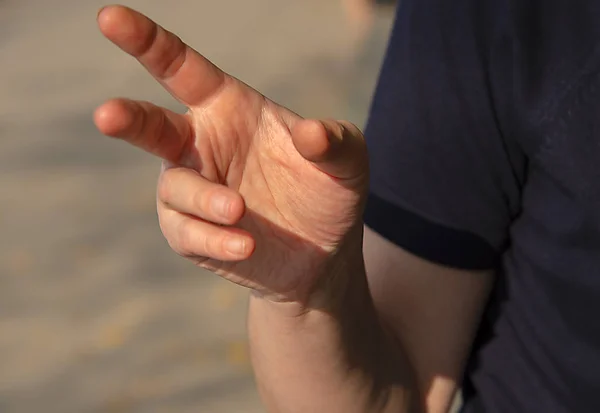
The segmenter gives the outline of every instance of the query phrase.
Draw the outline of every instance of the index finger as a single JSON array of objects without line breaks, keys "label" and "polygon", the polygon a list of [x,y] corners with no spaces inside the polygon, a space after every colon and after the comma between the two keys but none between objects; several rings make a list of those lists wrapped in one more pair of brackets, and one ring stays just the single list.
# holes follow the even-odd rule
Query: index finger
[{"label": "index finger", "polygon": [[101,31],[107,38],[124,51],[134,57],[175,97],[187,106],[198,106],[216,94],[225,83],[227,75],[208,60],[180,40],[177,36],[163,28],[142,14],[124,6],[108,6],[100,10],[98,17],[98,24]]}]

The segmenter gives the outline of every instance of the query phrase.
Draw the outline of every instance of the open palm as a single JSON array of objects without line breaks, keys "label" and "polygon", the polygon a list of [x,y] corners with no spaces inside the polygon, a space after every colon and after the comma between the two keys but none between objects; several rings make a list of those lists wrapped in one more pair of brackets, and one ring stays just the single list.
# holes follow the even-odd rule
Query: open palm
[{"label": "open palm", "polygon": [[121,99],[109,101],[96,111],[95,120],[98,127],[106,135],[118,137],[157,155],[165,160],[158,188],[158,211],[163,233],[174,250],[226,278],[279,300],[298,299],[307,294],[325,271],[329,259],[342,249],[350,234],[358,233],[368,174],[366,149],[360,132],[352,125],[340,122],[307,120],[276,104],[240,81],[226,74],[170,33],[142,15],[126,7],[112,6],[102,10],[98,17],[99,26],[104,35],[126,52],[136,57],[163,86],[190,109],[184,116],[147,103]]}]

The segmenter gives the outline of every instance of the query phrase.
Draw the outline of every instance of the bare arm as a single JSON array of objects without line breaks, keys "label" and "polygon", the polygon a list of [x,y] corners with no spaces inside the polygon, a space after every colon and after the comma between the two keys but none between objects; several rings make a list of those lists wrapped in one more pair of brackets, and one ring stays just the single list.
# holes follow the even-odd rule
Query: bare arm
[{"label": "bare arm", "polygon": [[491,274],[448,269],[425,261],[388,242],[367,228],[364,239],[364,258],[372,295],[368,291],[362,259],[358,259],[346,268],[349,283],[343,286],[337,285],[330,290],[328,308],[313,308],[299,313],[296,308],[278,306],[255,297],[251,300],[249,322],[253,359],[260,389],[270,411],[283,413],[316,411],[341,412],[401,412],[424,411],[428,413],[447,412],[454,397],[473,336],[492,281]]},{"label": "bare arm", "polygon": [[368,288],[362,256],[359,245],[357,254],[348,254],[343,266],[335,269],[334,281],[318,293],[318,297],[307,308],[289,304],[277,304],[253,295],[250,302],[249,327],[252,358],[260,392],[270,412],[285,413],[315,412],[348,413],[379,412],[406,412],[411,401],[408,391],[410,376],[391,335],[379,322]]},{"label": "bare arm", "polygon": [[427,413],[440,413],[448,411],[461,381],[464,365],[493,282],[492,271],[477,271],[457,270],[437,265],[414,256],[386,240],[370,229],[365,228],[364,252],[370,288],[379,315],[390,327],[401,344],[401,348],[410,363],[419,389],[419,395]]}]

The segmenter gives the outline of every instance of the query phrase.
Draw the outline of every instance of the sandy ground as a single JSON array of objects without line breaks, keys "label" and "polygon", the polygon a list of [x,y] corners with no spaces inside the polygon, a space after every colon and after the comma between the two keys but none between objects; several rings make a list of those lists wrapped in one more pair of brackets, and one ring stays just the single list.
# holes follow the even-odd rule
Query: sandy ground
[{"label": "sandy ground", "polygon": [[[246,292],[193,267],[170,251],[157,226],[154,205],[154,191],[158,160],[122,143],[102,137],[95,131],[90,117],[95,106],[111,96],[129,96],[180,109],[133,60],[118,51],[98,34],[95,25],[96,11],[104,2],[93,0],[0,0],[0,413],[240,412],[261,412],[248,360],[245,335]],[[320,0],[138,0],[125,2],[153,16],[222,67],[274,99],[307,116],[346,118],[362,125],[391,20],[389,12],[379,16],[376,31],[368,43],[358,48],[337,2]]]}]

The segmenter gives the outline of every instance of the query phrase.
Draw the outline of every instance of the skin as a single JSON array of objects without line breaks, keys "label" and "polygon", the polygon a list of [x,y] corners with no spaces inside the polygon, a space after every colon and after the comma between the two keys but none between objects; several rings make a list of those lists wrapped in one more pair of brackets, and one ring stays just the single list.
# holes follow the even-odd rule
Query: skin
[{"label": "skin", "polygon": [[106,38],[135,58],[178,100],[189,108],[184,115],[144,102],[113,98],[98,108],[93,117],[101,133],[123,140],[164,159],[157,190],[157,208],[162,232],[174,251],[226,279],[251,289],[248,323],[252,358],[259,389],[268,411],[282,413],[322,411],[346,413],[426,411],[430,413],[446,412],[452,400],[476,326],[493,279],[492,274],[448,269],[421,260],[364,229],[361,219],[367,191],[368,159],[364,139],[357,127],[342,121],[305,119],[272,101],[239,80],[229,76],[169,32],[137,12],[122,6],[109,6],[98,12],[98,26]]},{"label": "skin", "polygon": [[240,81],[224,73],[173,35],[140,14],[123,7],[108,7],[99,12],[98,23],[103,34],[123,50],[137,58],[164,87],[190,109],[183,116],[148,103],[121,99],[109,101],[95,111],[95,122],[101,133],[119,138],[165,159],[158,188],[158,210],[162,231],[175,251],[229,280],[256,290],[275,300],[288,301],[304,301],[329,257],[337,251],[361,214],[368,177],[367,158],[364,140],[355,126],[341,122],[306,120],[270,100]]}]

